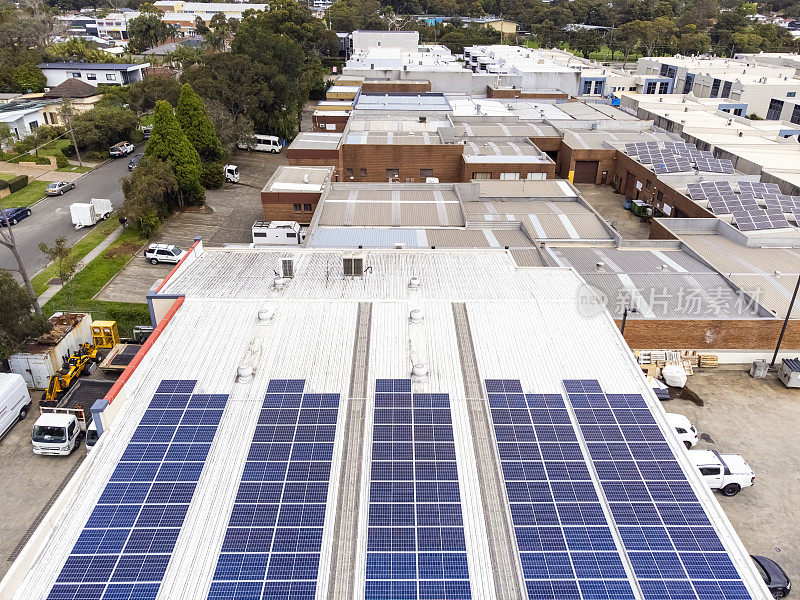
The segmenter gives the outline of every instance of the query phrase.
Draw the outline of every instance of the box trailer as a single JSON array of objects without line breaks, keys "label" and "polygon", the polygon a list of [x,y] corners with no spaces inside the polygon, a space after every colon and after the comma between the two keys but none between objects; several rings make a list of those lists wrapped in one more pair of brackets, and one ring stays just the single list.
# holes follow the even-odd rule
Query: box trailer
[{"label": "box trailer", "polygon": [[70,213],[73,225],[78,229],[95,225],[96,223],[109,217],[114,208],[109,199],[92,198],[89,203],[74,203],[70,205]]},{"label": "box trailer", "polygon": [[254,245],[297,245],[302,243],[305,239],[307,232],[307,228],[301,226],[295,221],[255,221],[252,227],[252,239]]}]

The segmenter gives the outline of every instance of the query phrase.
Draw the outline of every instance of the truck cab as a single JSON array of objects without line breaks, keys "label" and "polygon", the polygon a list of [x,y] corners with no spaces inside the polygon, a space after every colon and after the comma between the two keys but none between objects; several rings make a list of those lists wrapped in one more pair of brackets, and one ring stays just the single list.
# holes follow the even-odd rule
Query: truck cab
[{"label": "truck cab", "polygon": [[682,415],[673,413],[666,413],[666,417],[669,424],[673,429],[677,435],[678,439],[682,442],[687,449],[690,449],[698,443],[698,436],[696,430],[688,418]]},{"label": "truck cab", "polygon": [[708,450],[690,450],[687,454],[706,482],[712,490],[719,490],[725,496],[735,496],[742,488],[754,485],[755,475],[753,471],[742,457],[737,454],[722,454],[716,451]]},{"label": "truck cab", "polygon": [[31,436],[34,453],[42,455],[58,455],[65,456],[71,454],[74,449],[78,447],[82,431],[81,425],[75,415],[71,414],[46,412],[42,414],[35,422]]},{"label": "truck cab", "polygon": [[91,451],[99,438],[97,427],[95,421],[91,421],[93,422],[88,426],[86,433],[86,438],[85,440],[87,453]]}]

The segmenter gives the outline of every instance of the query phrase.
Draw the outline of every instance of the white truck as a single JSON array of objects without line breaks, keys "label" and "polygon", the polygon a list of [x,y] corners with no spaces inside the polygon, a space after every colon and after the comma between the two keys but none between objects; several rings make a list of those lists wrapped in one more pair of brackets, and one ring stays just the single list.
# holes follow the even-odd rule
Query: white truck
[{"label": "white truck", "polygon": [[716,451],[708,450],[690,450],[687,454],[692,462],[698,470],[712,490],[719,490],[723,496],[735,496],[742,488],[754,485],[755,474],[751,468],[739,454],[722,454]]},{"label": "white truck", "polygon": [[65,456],[71,454],[79,445],[83,430],[78,419],[75,414],[68,412],[43,412],[34,425],[31,437],[34,453],[41,455],[58,455]]},{"label": "white truck", "polygon": [[99,438],[97,425],[94,419],[89,426],[86,431],[86,438],[85,440],[87,453],[91,451],[97,442]]},{"label": "white truck", "polygon": [[305,239],[307,232],[307,227],[302,227],[295,221],[255,221],[252,227],[252,239],[254,245],[297,245],[302,243]]},{"label": "white truck", "polygon": [[107,199],[96,198],[92,198],[89,203],[74,203],[70,205],[70,213],[73,225],[78,229],[95,225],[99,221],[107,219],[113,211],[113,207],[111,201]]},{"label": "white truck", "polygon": [[696,430],[688,418],[682,415],[673,413],[666,413],[666,417],[669,424],[676,433],[678,438],[688,450],[697,444],[699,440]]},{"label": "white truck", "polygon": [[11,429],[16,422],[24,419],[30,410],[32,403],[26,384],[23,378],[20,374],[12,373],[0,373],[0,438]]}]

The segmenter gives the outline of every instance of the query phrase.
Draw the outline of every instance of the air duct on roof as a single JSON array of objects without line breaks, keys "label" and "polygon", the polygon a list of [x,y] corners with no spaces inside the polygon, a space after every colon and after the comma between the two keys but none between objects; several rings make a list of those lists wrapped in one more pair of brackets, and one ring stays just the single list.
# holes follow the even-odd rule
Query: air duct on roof
[{"label": "air duct on roof", "polygon": [[420,279],[415,276],[410,278],[409,283],[409,288],[419,288],[421,284]]},{"label": "air duct on roof", "polygon": [[252,381],[253,377],[253,370],[252,366],[246,363],[244,363],[239,365],[237,369],[237,381],[240,383],[246,383]]},{"label": "air duct on roof", "polygon": [[415,363],[412,368],[412,379],[416,380],[418,381],[422,379],[427,375],[428,371],[427,366],[423,363]]},{"label": "air duct on roof", "polygon": [[415,324],[421,323],[424,319],[424,312],[420,309],[413,309],[410,313],[410,321]]}]

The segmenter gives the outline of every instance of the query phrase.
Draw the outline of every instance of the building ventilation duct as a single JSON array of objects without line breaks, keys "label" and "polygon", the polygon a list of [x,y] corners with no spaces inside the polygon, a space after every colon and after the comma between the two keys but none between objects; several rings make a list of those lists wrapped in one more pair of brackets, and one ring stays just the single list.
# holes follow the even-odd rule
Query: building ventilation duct
[{"label": "building ventilation duct", "polygon": [[421,282],[419,278],[415,276],[410,278],[409,282],[408,287],[411,288],[415,289],[420,287],[421,286]]},{"label": "building ventilation duct", "polygon": [[428,371],[427,366],[423,363],[415,363],[412,368],[412,378],[418,381],[422,379],[427,375]]},{"label": "building ventilation duct", "polygon": [[410,313],[410,321],[415,324],[421,323],[424,319],[424,314],[422,310],[418,309],[413,309]]},{"label": "building ventilation duct", "polygon": [[252,381],[253,377],[253,370],[252,366],[246,363],[244,363],[239,365],[237,369],[237,381],[240,383],[246,383]]}]

